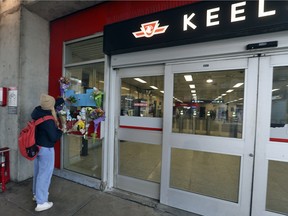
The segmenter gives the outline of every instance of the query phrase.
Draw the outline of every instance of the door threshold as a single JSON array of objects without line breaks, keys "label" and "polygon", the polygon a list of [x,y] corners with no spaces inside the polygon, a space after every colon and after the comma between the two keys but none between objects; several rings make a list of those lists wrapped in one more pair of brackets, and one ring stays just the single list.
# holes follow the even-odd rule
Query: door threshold
[{"label": "door threshold", "polygon": [[87,176],[74,172],[68,170],[62,169],[54,169],[54,170],[53,174],[56,176],[81,184],[89,187],[94,188],[98,190],[100,190],[101,182],[101,180],[97,179]]}]

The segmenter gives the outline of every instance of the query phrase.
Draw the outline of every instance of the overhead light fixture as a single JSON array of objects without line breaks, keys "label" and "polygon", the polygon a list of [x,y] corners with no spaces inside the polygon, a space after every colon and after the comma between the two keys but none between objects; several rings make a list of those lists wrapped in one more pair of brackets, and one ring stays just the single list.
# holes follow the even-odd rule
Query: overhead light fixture
[{"label": "overhead light fixture", "polygon": [[226,96],[226,94],[221,94],[221,96]]},{"label": "overhead light fixture", "polygon": [[141,83],[147,83],[147,82],[139,78],[135,78],[133,79]]},{"label": "overhead light fixture", "polygon": [[81,83],[83,82],[79,79],[71,77],[70,80],[75,82],[77,83]]},{"label": "overhead light fixture", "polygon": [[149,86],[153,89],[158,89],[158,88],[154,86]]},{"label": "overhead light fixture", "polygon": [[229,93],[235,91],[232,89],[230,89],[225,92]]},{"label": "overhead light fixture", "polygon": [[193,89],[195,88],[195,84],[193,84],[189,85],[190,88]]},{"label": "overhead light fixture", "polygon": [[181,103],[182,103],[184,102],[179,99],[174,97],[173,96],[174,100],[175,100]]},{"label": "overhead light fixture", "polygon": [[207,83],[212,83],[213,81],[213,80],[209,78],[209,79],[206,80]]},{"label": "overhead light fixture", "polygon": [[185,80],[188,81],[193,81],[192,75],[184,75]]},{"label": "overhead light fixture", "polygon": [[233,88],[237,88],[243,85],[245,83],[238,83],[234,85]]},{"label": "overhead light fixture", "polygon": [[121,89],[126,90],[131,90],[129,88],[125,87],[121,87]]},{"label": "overhead light fixture", "polygon": [[196,90],[191,90],[191,93],[196,93]]},{"label": "overhead light fixture", "polygon": [[162,90],[163,91],[159,91],[164,94],[164,91]]},{"label": "overhead light fixture", "polygon": [[273,89],[272,92],[280,90],[281,89]]}]

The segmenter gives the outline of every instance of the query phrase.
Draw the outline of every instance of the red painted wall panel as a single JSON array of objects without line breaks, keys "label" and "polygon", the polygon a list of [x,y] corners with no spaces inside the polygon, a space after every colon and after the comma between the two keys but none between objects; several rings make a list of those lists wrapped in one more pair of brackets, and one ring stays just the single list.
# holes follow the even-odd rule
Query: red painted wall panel
[{"label": "red painted wall panel", "polygon": [[[106,2],[71,15],[51,22],[50,27],[50,48],[49,71],[49,94],[55,97],[60,96],[59,84],[58,80],[62,76],[63,58],[63,42],[91,35],[100,32],[102,32],[105,25],[148,14],[192,3],[199,0],[192,0],[190,1],[116,1]],[[60,143],[58,142],[55,146],[55,167],[60,169]]]}]

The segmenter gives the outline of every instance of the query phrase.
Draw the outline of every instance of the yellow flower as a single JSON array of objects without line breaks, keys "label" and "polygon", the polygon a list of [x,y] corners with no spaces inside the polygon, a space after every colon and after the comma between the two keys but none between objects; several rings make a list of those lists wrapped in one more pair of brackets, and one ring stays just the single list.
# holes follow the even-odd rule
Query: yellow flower
[{"label": "yellow flower", "polygon": [[77,122],[78,129],[81,130],[79,129],[84,129],[85,128],[85,124],[84,121],[80,120]]}]

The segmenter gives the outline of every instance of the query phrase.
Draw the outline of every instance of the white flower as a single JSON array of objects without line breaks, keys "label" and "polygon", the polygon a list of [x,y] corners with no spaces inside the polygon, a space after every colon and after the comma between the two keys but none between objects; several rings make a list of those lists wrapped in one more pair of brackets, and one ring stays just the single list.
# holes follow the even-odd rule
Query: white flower
[{"label": "white flower", "polygon": [[58,113],[61,115],[66,115],[66,111],[64,110],[60,110]]}]

